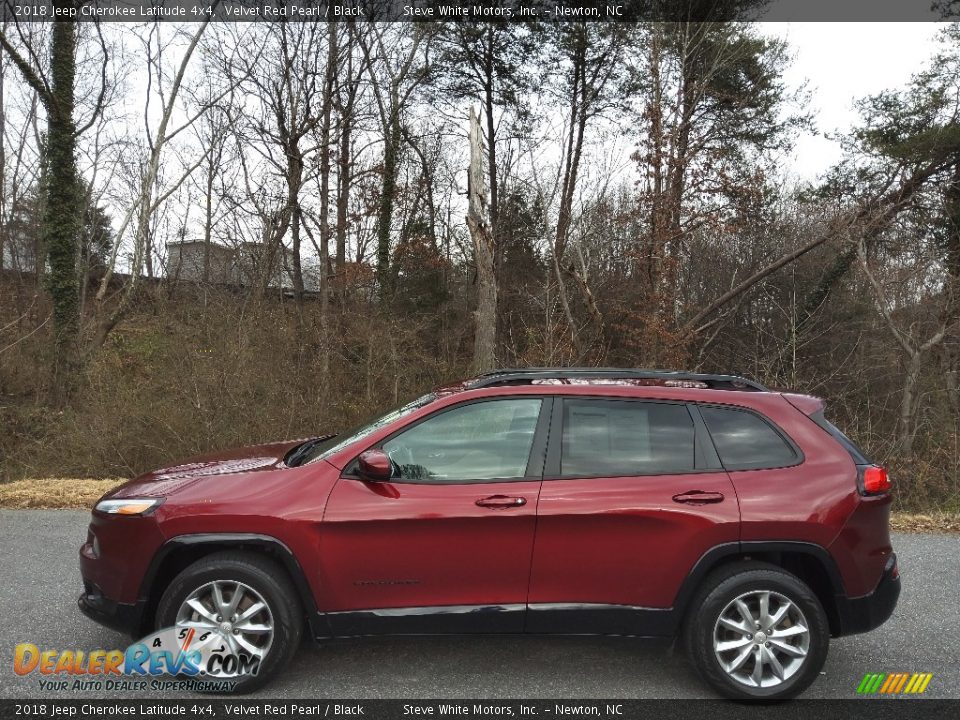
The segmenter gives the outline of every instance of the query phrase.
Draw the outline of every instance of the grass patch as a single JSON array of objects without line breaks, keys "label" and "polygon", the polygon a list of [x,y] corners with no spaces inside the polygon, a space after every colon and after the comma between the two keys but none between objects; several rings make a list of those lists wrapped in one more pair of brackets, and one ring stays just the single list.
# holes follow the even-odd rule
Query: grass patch
[{"label": "grass patch", "polygon": [[126,481],[122,479],[58,478],[44,478],[40,479],[29,479],[0,484],[0,508],[13,509],[56,509],[77,508],[88,509],[107,491]]}]

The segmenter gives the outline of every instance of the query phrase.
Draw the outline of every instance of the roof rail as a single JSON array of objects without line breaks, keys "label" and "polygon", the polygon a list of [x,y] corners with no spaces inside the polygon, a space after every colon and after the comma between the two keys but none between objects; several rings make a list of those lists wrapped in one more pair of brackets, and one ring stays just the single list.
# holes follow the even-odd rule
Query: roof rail
[{"label": "roof rail", "polygon": [[507,368],[493,370],[482,374],[466,383],[471,389],[503,385],[513,385],[532,384],[536,381],[545,380],[583,380],[598,379],[621,380],[642,380],[704,383],[707,388],[715,389],[768,392],[768,388],[754,381],[734,375],[693,373],[669,370],[598,367],[580,368],[561,368],[535,367],[533,368]]}]

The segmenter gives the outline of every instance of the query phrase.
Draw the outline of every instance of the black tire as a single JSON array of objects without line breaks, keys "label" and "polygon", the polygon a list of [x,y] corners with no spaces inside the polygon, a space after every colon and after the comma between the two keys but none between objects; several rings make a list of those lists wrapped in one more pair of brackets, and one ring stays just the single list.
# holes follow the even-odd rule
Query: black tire
[{"label": "black tire", "polygon": [[[776,566],[759,562],[743,562],[722,568],[708,577],[691,604],[684,628],[684,643],[687,656],[702,677],[723,697],[742,700],[785,700],[800,694],[818,677],[828,654],[830,634],[827,617],[818,599],[806,584],[792,574]],[[789,677],[770,687],[748,685],[728,674],[714,650],[714,634],[718,627],[725,630],[719,623],[721,615],[730,603],[745,595],[750,603],[755,598],[747,593],[769,591],[787,599],[802,612],[808,632],[806,654]],[[750,649],[758,655],[749,655],[744,668],[756,668],[755,657],[763,655],[763,648],[757,646],[756,635],[750,635],[751,642],[741,649],[726,651],[736,657]],[[788,662],[795,662],[791,656],[777,654]],[[745,639],[732,632],[732,638],[738,642]],[[764,668],[765,677],[775,680]]]},{"label": "black tire", "polygon": [[238,679],[231,690],[236,694],[248,693],[264,685],[288,664],[299,646],[303,624],[302,614],[295,590],[287,574],[281,566],[266,557],[251,553],[228,551],[211,554],[197,561],[178,574],[164,592],[159,603],[156,618],[158,629],[175,626],[179,609],[192,592],[213,581],[240,581],[259,593],[268,607],[273,619],[274,636],[256,674]]}]

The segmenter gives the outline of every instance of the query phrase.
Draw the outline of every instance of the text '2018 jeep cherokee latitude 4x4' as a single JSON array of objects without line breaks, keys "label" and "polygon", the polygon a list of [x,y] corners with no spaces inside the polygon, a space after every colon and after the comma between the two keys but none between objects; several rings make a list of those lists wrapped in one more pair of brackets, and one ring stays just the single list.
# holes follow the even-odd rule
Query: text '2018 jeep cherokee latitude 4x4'
[{"label": "text '2018 jeep cherokee latitude 4x4'", "polygon": [[235,689],[248,690],[265,682],[290,660],[304,631],[317,639],[395,633],[547,633],[681,636],[692,664],[719,693],[734,698],[785,698],[801,692],[819,675],[832,637],[871,630],[891,616],[901,587],[889,536],[890,482],[825,416],[821,400],[773,391],[739,377],[606,368],[499,370],[431,393],[357,430],[304,442],[267,445],[206,457],[139,477],[106,495],[96,506],[81,557],[84,613],[137,636],[158,628],[220,629],[235,650],[259,658],[259,674],[240,679]]}]

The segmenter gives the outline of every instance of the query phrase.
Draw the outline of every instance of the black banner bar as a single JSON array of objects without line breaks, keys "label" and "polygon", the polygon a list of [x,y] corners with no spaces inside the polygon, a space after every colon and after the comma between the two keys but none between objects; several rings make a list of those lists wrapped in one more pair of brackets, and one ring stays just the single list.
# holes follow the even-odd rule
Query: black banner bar
[{"label": "black banner bar", "polygon": [[540,23],[549,22],[726,21],[940,21],[960,18],[960,0],[79,0],[54,5],[53,0],[0,0],[0,21],[43,22],[63,18],[79,21],[124,22],[164,21],[197,22],[207,19],[218,22],[338,21],[434,22],[483,21]]},{"label": "black banner bar", "polygon": [[709,718],[715,720],[774,717],[778,720],[841,720],[894,720],[956,718],[960,712],[960,701],[884,698],[841,700],[802,700],[773,704],[748,704],[710,700],[577,700],[351,700],[225,699],[221,697],[201,698],[191,700],[60,700],[56,699],[0,700],[0,720],[31,718],[76,718],[80,720],[95,718],[254,718],[306,718],[398,720],[461,718],[484,720],[523,718],[530,720],[588,718],[603,720],[677,720],[681,718]]}]

